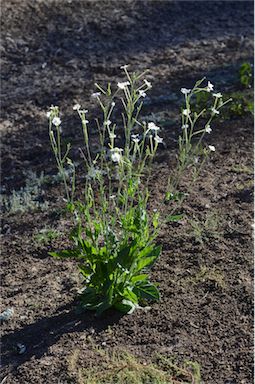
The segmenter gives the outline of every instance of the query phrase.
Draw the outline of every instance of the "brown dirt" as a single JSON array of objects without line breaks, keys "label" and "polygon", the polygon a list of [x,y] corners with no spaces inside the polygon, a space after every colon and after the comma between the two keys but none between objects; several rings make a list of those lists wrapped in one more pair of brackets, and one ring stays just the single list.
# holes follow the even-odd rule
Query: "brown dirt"
[{"label": "brown dirt", "polygon": [[[154,352],[176,357],[180,361],[187,359],[196,361],[201,365],[203,382],[210,384],[249,384],[253,381],[252,320],[253,282],[252,234],[253,200],[252,176],[243,169],[239,173],[234,166],[252,167],[253,122],[250,115],[218,122],[209,140],[218,148],[182,207],[187,219],[180,224],[170,225],[163,229],[158,240],[163,246],[162,256],[153,269],[152,278],[160,283],[161,299],[148,312],[138,311],[129,316],[123,316],[111,311],[99,320],[92,313],[80,314],[75,313],[75,296],[80,281],[74,263],[54,260],[48,256],[47,251],[65,244],[65,234],[70,223],[59,215],[59,208],[63,207],[58,185],[44,185],[42,199],[49,201],[50,210],[11,215],[4,211],[2,230],[2,310],[13,306],[14,316],[2,325],[2,378],[6,384],[41,383],[75,383],[79,380],[70,368],[70,360],[79,353],[77,364],[84,367],[95,360],[93,348],[97,346],[111,350],[116,347],[125,347],[137,356],[150,359]],[[79,102],[93,111],[90,95],[94,90],[94,82],[116,81],[120,73],[119,66],[129,62],[134,70],[151,69],[149,77],[154,86],[144,113],[154,112],[165,123],[163,132],[167,145],[160,153],[153,182],[156,208],[173,156],[169,151],[175,144],[177,123],[175,119],[180,103],[177,92],[181,86],[188,86],[196,79],[206,75],[217,84],[221,91],[238,89],[236,73],[239,64],[250,59],[253,47],[253,2],[95,1],[32,1],[4,0],[2,4],[2,108],[1,113],[2,151],[2,186],[6,193],[23,186],[28,169],[52,175],[56,170],[48,143],[46,112],[50,104],[58,104],[65,113],[65,135],[79,145],[78,122],[71,116],[73,102]],[[203,220],[212,212],[217,216],[218,224],[217,235],[208,228],[202,244],[197,241],[191,229],[190,219],[195,218]],[[37,245],[33,236],[46,226],[57,228],[63,235],[48,246]],[[26,344],[26,352],[20,356],[17,352],[17,343]],[[207,274],[201,277],[201,269],[206,268]]]}]

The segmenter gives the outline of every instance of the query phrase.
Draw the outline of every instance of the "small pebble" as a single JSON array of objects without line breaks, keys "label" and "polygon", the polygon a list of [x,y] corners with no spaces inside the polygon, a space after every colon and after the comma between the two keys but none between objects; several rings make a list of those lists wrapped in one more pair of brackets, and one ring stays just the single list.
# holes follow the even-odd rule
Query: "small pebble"
[{"label": "small pebble", "polygon": [[19,355],[24,354],[26,351],[26,346],[24,344],[18,343],[17,342],[16,348],[17,346],[17,351]]},{"label": "small pebble", "polygon": [[9,308],[7,309],[0,314],[0,321],[2,322],[7,321],[12,317],[14,313],[14,309],[13,308]]}]

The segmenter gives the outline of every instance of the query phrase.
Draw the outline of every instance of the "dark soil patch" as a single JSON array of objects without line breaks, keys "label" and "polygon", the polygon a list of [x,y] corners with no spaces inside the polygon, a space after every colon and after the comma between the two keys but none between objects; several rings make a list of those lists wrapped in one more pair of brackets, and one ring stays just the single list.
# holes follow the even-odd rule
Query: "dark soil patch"
[{"label": "dark soil patch", "polygon": [[[187,359],[196,361],[201,365],[203,382],[210,384],[249,384],[253,381],[252,364],[253,360],[252,345],[253,255],[252,241],[253,195],[252,175],[246,169],[252,169],[253,122],[250,115],[218,122],[209,140],[217,150],[190,194],[183,207],[188,219],[181,224],[166,226],[161,232],[159,241],[163,246],[163,255],[153,271],[152,278],[160,283],[161,301],[153,305],[148,312],[138,311],[129,316],[122,317],[114,311],[97,320],[91,313],[79,314],[75,313],[75,297],[80,281],[74,263],[54,260],[46,254],[50,249],[65,245],[65,235],[71,223],[59,213],[63,206],[59,184],[44,184],[42,199],[49,202],[49,210],[3,215],[2,238],[2,309],[14,307],[14,316],[3,324],[2,374],[6,384],[23,383],[79,383],[75,372],[70,372],[69,361],[75,353],[79,353],[78,366],[87,367],[91,362],[96,364],[93,348],[97,346],[111,350],[116,347],[124,347],[137,356],[150,359],[154,352],[176,357],[180,361]],[[8,0],[2,2],[2,108],[1,121],[2,143],[2,187],[8,193],[24,186],[28,170],[52,176],[56,171],[48,142],[46,112],[50,104],[58,104],[67,116],[65,121],[66,137],[79,144],[78,123],[72,116],[72,104],[79,102],[91,111],[95,109],[90,98],[95,82],[118,81],[120,64],[130,63],[134,70],[151,69],[149,79],[155,84],[145,107],[145,113],[152,111],[158,115],[164,124],[163,132],[167,145],[159,155],[153,182],[156,208],[172,163],[178,124],[176,118],[180,104],[178,93],[181,86],[189,86],[196,79],[208,75],[221,91],[239,88],[236,71],[240,63],[251,58],[253,47],[253,2],[98,1],[26,1]],[[217,234],[207,228],[201,243],[195,237],[190,220],[203,220],[212,213],[217,217]],[[47,246],[36,244],[33,236],[45,227],[53,227],[63,234]],[[25,344],[26,350],[23,355],[18,354],[17,343]]]}]

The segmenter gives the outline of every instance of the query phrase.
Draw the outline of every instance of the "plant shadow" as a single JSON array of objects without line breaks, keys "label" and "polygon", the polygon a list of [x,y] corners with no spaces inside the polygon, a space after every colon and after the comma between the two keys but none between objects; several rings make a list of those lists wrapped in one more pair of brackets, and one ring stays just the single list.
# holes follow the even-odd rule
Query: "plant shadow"
[{"label": "plant shadow", "polygon": [[[66,305],[59,307],[56,314],[38,319],[36,322],[32,323],[3,336],[2,339],[2,364],[3,368],[13,369],[18,367],[25,362],[30,360],[31,358],[40,359],[48,350],[51,346],[58,342],[58,341],[63,335],[78,332],[82,332],[90,329],[97,333],[107,329],[107,327],[117,323],[122,318],[123,314],[114,310],[108,310],[100,317],[96,317],[94,312],[86,311],[79,313],[76,309],[77,302],[73,302]],[[25,349],[24,353],[19,353],[19,345],[23,345]]]}]

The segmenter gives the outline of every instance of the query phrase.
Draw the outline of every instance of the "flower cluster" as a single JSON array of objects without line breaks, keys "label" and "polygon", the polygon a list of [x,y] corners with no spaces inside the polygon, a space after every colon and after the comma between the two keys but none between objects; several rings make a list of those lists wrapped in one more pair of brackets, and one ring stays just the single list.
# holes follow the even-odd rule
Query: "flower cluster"
[{"label": "flower cluster", "polygon": [[128,81],[124,82],[118,82],[117,85],[119,89],[124,90],[129,84],[130,86],[130,82]]},{"label": "flower cluster", "polygon": [[115,147],[111,149],[110,150],[111,156],[111,160],[115,163],[120,163],[122,160],[122,155],[123,149],[121,148]]},{"label": "flower cluster", "polygon": [[[185,106],[182,110],[181,114],[182,118],[182,123],[181,127],[183,132],[182,140],[180,140],[181,151],[182,151],[184,155],[183,159],[188,159],[189,156],[194,158],[194,162],[198,164],[198,157],[196,154],[199,150],[199,147],[203,138],[205,134],[209,134],[212,132],[211,123],[214,118],[220,114],[220,109],[231,100],[223,101],[223,96],[220,92],[212,93],[214,86],[209,80],[206,85],[202,86],[204,79],[200,80],[202,81],[198,81],[192,89],[186,88],[181,88],[181,92],[185,97]],[[205,91],[212,94],[212,106],[208,109],[204,109],[200,112],[192,111],[192,104],[191,100],[193,96]],[[205,112],[209,112],[209,116],[208,120],[205,124],[203,123],[204,128],[201,128],[197,130],[195,129],[200,119],[206,116]],[[206,155],[210,152],[215,152],[215,147],[212,145],[208,145],[209,152],[205,149],[204,154]],[[197,145],[192,145],[192,141],[194,137],[198,138],[200,136],[199,140],[197,141]],[[194,155],[188,155],[189,152],[193,152]]]}]

